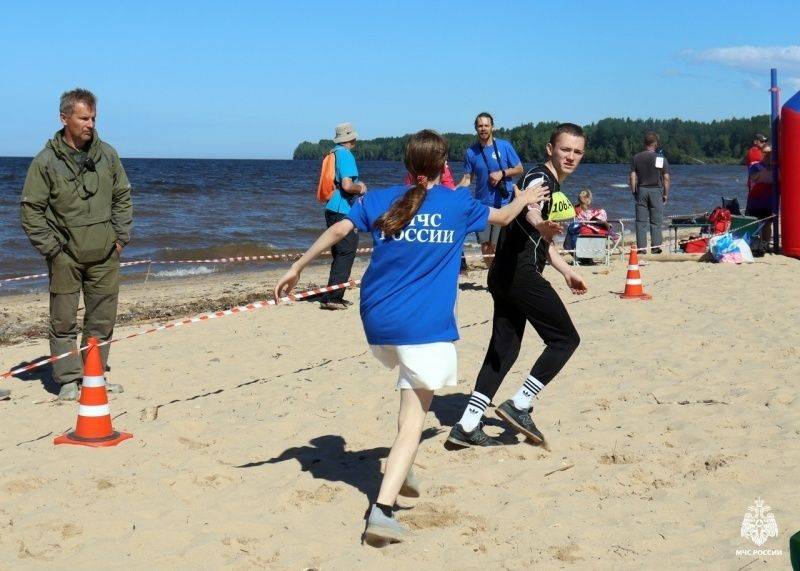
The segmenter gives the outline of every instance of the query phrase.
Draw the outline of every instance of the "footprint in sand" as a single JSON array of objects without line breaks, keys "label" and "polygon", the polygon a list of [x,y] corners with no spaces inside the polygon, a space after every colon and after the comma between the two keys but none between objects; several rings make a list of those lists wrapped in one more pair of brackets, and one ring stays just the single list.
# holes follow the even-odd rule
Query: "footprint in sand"
[{"label": "footprint in sand", "polygon": [[193,481],[197,485],[204,488],[210,488],[215,489],[219,488],[225,484],[233,481],[232,478],[216,474],[212,474],[204,477],[195,477]]},{"label": "footprint in sand", "polygon": [[83,529],[79,526],[74,524],[68,523],[60,526],[60,532],[62,539],[68,539],[83,534]]},{"label": "footprint in sand", "polygon": [[113,483],[105,479],[101,479],[97,480],[96,485],[98,490],[104,490],[109,489],[114,487]]},{"label": "footprint in sand", "polygon": [[700,463],[695,463],[694,468],[683,474],[683,477],[689,479],[695,479],[729,465],[734,459],[734,457],[720,454],[708,457]]},{"label": "footprint in sand", "polygon": [[178,437],[178,442],[193,450],[198,450],[209,447],[210,443],[201,442],[184,437]]},{"label": "footprint in sand", "polygon": [[447,485],[442,485],[440,486],[436,486],[430,489],[427,493],[431,497],[439,497],[451,494],[455,492],[456,488],[455,486]]},{"label": "footprint in sand", "polygon": [[295,490],[292,495],[290,502],[297,507],[303,507],[309,505],[316,505],[332,503],[342,490],[339,486],[325,484],[321,484],[315,491],[301,490]]},{"label": "footprint in sand", "polygon": [[618,464],[632,464],[638,462],[639,460],[636,456],[615,451],[614,451],[609,454],[607,453],[600,456],[598,463],[607,465]]},{"label": "footprint in sand", "polygon": [[454,507],[426,502],[420,502],[410,511],[402,514],[399,518],[402,523],[415,530],[434,528],[451,527],[457,525],[465,526],[472,532],[482,531],[486,529],[486,523],[484,518],[456,510]]},{"label": "footprint in sand", "polygon": [[249,537],[226,537],[221,540],[222,544],[228,547],[232,547],[244,550],[248,547],[261,542],[261,539],[257,538]]},{"label": "footprint in sand", "polygon": [[40,489],[46,484],[46,481],[40,478],[32,478],[27,480],[14,480],[7,483],[4,486],[5,491],[11,494],[22,494]]},{"label": "footprint in sand", "polygon": [[563,562],[571,563],[584,559],[577,554],[580,550],[579,546],[575,543],[571,543],[566,545],[550,547],[550,550],[554,558]]},{"label": "footprint in sand", "polygon": [[33,551],[26,545],[24,541],[20,540],[18,542],[18,548],[17,557],[20,559],[29,559],[49,561],[53,558],[47,557],[47,550],[37,551]]}]

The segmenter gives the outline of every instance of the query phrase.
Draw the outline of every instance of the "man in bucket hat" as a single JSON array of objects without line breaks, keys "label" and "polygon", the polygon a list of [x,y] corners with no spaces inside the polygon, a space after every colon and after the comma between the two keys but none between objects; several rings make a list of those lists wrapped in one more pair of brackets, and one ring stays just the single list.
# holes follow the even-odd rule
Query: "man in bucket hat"
[{"label": "man in bucket hat", "polygon": [[[352,204],[368,190],[365,183],[359,181],[358,171],[352,150],[355,146],[358,135],[351,123],[343,123],[336,126],[334,139],[335,167],[335,189],[325,208],[325,220],[328,228],[346,217]],[[349,280],[358,244],[358,233],[355,231],[331,248],[332,258],[328,286],[345,282]],[[321,308],[331,310],[346,309],[351,303],[344,300],[344,288],[321,295]]]}]

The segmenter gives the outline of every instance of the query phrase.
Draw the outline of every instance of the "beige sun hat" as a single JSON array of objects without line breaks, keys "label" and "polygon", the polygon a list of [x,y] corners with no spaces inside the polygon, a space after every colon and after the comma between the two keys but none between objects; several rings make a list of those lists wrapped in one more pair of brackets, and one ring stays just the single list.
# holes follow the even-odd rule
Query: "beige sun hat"
[{"label": "beige sun hat", "polygon": [[335,133],[334,143],[342,143],[352,141],[357,139],[358,135],[354,129],[351,123],[343,123],[336,126]]}]

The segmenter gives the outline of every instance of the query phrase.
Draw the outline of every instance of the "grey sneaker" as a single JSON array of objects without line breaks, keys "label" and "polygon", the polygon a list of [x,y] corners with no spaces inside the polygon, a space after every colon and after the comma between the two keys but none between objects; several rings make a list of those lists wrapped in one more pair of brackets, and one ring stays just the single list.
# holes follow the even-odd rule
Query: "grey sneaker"
[{"label": "grey sneaker", "polygon": [[122,385],[113,383],[107,383],[106,385],[106,389],[108,393],[115,394],[123,393],[124,392],[124,388]]},{"label": "grey sneaker", "polygon": [[77,382],[70,382],[72,383],[67,383],[61,386],[58,396],[58,400],[63,401],[73,401],[77,400],[80,390],[79,386]]},{"label": "grey sneaker", "polygon": [[0,400],[5,400],[10,398],[11,391],[6,389],[0,389]]},{"label": "grey sneaker", "polygon": [[409,471],[403,484],[399,492],[399,494],[405,497],[417,498],[420,497],[421,485],[420,480],[417,478],[412,466]]},{"label": "grey sneaker", "polygon": [[[80,392],[80,384],[76,382],[68,383],[62,386],[59,392],[58,399],[62,401],[74,401],[78,399]],[[121,384],[107,383],[106,387],[107,393],[118,394],[124,392],[124,388]]]},{"label": "grey sneaker", "polygon": [[328,302],[326,303],[320,303],[320,309],[327,310],[344,310],[348,308],[345,304],[337,302]]},{"label": "grey sneaker", "polygon": [[377,542],[402,542],[410,536],[410,532],[393,517],[387,517],[377,506],[373,505],[367,520],[367,524],[364,536],[366,541]]},{"label": "grey sneaker", "polygon": [[502,444],[500,441],[487,435],[483,430],[483,424],[481,421],[476,428],[469,432],[464,430],[460,424],[454,424],[446,441],[446,448],[448,443],[457,447],[482,446],[480,447],[491,446],[497,446]]},{"label": "grey sneaker", "polygon": [[508,399],[495,409],[495,413],[520,433],[524,435],[527,439],[536,444],[540,444],[544,442],[545,438],[535,425],[530,415],[532,409],[524,410],[520,410],[515,407],[512,400]]}]

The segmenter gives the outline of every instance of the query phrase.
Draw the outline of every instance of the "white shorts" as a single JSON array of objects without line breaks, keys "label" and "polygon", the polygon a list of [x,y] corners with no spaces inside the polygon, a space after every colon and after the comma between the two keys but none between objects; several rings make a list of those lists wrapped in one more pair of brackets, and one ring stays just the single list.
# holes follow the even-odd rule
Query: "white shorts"
[{"label": "white shorts", "polygon": [[386,368],[393,369],[399,366],[399,373],[396,389],[425,389],[434,390],[457,384],[457,355],[454,342],[435,342],[426,344],[404,345],[370,345],[373,354]]}]

